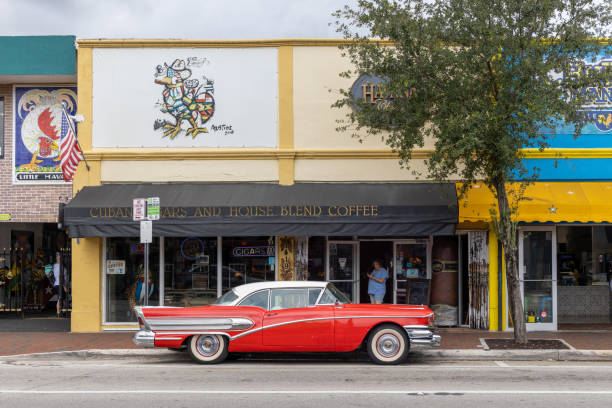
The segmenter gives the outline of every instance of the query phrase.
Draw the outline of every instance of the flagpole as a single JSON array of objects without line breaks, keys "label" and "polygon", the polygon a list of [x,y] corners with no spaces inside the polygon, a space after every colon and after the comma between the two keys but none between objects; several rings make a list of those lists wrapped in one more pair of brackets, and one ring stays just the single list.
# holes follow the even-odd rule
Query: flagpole
[{"label": "flagpole", "polygon": [[70,118],[71,122],[73,122],[69,125],[73,126],[73,130],[76,143],[79,149],[80,150],[87,170],[90,171],[90,167],[87,161],[83,150],[78,139],[78,136],[76,130],[74,126],[75,123],[82,122],[84,119],[83,115],[79,114],[72,116],[70,114],[69,116],[64,107],[64,110],[68,118]]},{"label": "flagpole", "polygon": [[80,143],[76,134],[75,132],[75,140],[81,152],[83,158],[84,164],[85,162],[86,168],[89,172],[90,170],[90,166],[89,166],[82,148],[81,147]]}]

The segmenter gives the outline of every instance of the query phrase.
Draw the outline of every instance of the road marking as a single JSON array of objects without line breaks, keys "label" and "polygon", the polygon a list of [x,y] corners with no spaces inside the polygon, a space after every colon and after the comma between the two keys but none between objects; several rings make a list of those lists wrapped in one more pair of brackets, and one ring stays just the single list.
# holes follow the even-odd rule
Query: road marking
[{"label": "road marking", "polygon": [[210,372],[235,371],[277,371],[281,369],[287,371],[318,371],[322,369],[329,370],[343,370],[352,369],[384,371],[395,370],[412,370],[416,369],[425,371],[478,369],[479,370],[498,370],[504,368],[531,369],[536,370],[564,369],[585,370],[612,370],[612,365],[602,365],[596,362],[591,365],[566,365],[553,362],[544,365],[508,364],[502,361],[486,361],[479,365],[422,365],[412,364],[393,366],[379,367],[368,364],[323,364],[319,365],[281,364],[270,364],[266,361],[264,366],[259,361],[240,364],[225,365],[205,368],[187,361],[179,364],[174,361],[168,363],[136,364],[130,361],[118,363],[106,363],[79,361],[73,362],[59,361],[51,361],[47,362],[39,361],[13,361],[9,363],[0,361],[0,369],[47,368],[92,367],[108,368],[115,367],[137,370],[154,368],[206,370]]},{"label": "road marking", "polygon": [[225,395],[229,394],[268,395],[302,394],[325,395],[348,395],[357,394],[380,395],[455,395],[468,394],[499,395],[512,394],[535,395],[561,394],[568,395],[612,395],[612,390],[575,391],[565,390],[446,390],[442,389],[438,390],[179,390],[161,390],[157,389],[149,390],[115,390],[0,390],[0,394],[208,394],[212,395],[221,394]]}]

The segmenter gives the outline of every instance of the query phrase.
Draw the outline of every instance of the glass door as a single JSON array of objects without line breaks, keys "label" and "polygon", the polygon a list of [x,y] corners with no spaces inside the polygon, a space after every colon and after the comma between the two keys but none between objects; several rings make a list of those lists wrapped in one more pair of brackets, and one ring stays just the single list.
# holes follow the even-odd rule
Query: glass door
[{"label": "glass door", "polygon": [[528,331],[543,330],[557,330],[557,294],[556,265],[556,240],[555,227],[529,227],[520,230],[519,253],[519,275],[521,279],[521,291],[523,298],[526,325]]},{"label": "glass door", "polygon": [[410,304],[411,287],[415,287],[413,301],[417,301],[421,304],[423,299],[417,299],[417,286],[425,286],[425,280],[430,278],[430,266],[428,240],[411,240],[407,241],[394,241],[393,285],[393,302],[397,304]]},{"label": "glass door", "polygon": [[326,280],[332,283],[349,297],[353,303],[359,303],[359,261],[358,257],[359,251],[359,243],[352,241],[328,241]]}]

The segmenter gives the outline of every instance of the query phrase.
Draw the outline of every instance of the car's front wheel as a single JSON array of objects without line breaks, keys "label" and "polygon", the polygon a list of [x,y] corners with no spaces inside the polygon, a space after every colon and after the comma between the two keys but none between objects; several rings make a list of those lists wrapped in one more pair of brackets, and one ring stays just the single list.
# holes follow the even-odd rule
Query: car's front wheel
[{"label": "car's front wheel", "polygon": [[227,358],[228,352],[228,340],[226,336],[215,334],[203,334],[192,336],[189,340],[188,346],[187,348],[190,355],[196,362],[203,364],[214,364],[222,362]]},{"label": "car's front wheel", "polygon": [[406,360],[409,350],[410,345],[408,337],[404,330],[396,325],[382,325],[371,332],[368,337],[367,346],[368,355],[373,362],[377,364],[387,365],[400,364]]}]

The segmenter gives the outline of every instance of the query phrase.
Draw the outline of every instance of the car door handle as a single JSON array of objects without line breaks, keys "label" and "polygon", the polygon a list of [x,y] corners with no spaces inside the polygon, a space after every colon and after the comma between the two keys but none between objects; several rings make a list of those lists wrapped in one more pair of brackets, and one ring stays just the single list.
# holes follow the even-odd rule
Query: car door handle
[{"label": "car door handle", "polygon": [[278,314],[275,312],[269,312],[271,313],[266,313],[266,315],[264,316],[269,317],[274,316]]}]

